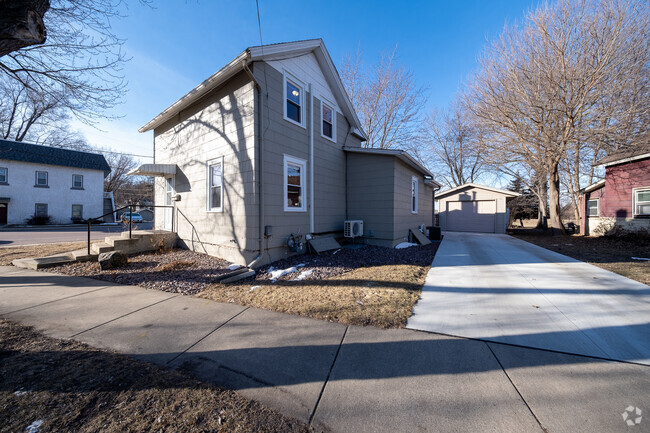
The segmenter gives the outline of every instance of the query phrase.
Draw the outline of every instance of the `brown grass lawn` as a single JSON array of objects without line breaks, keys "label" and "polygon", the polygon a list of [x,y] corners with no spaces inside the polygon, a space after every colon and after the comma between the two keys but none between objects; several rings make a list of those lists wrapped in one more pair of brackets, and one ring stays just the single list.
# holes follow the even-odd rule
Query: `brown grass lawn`
[{"label": "brown grass lawn", "polygon": [[78,249],[85,248],[87,244],[86,242],[75,242],[73,243],[45,244],[39,245],[8,247],[0,247],[0,265],[11,265],[11,262],[15,259],[37,257],[42,257],[62,253],[73,251]]},{"label": "brown grass lawn", "polygon": [[269,280],[260,281],[256,280],[242,284],[225,285],[215,284],[197,296],[221,302],[233,302],[238,304],[353,325],[370,325],[382,328],[395,328],[404,327],[419,294],[430,266],[398,264],[358,268],[340,275],[325,279],[295,282],[279,280],[274,283]]},{"label": "brown grass lawn", "polygon": [[561,235],[555,236],[533,235],[514,235],[519,239],[524,240],[548,249],[594,265],[646,284],[650,284],[650,261],[641,261],[632,259],[632,257],[641,257],[650,258],[650,239],[642,236],[621,238],[613,237],[587,237],[578,235],[566,236]]},{"label": "brown grass lawn", "polygon": [[312,432],[309,426],[294,419],[288,418],[234,392],[192,379],[179,372],[163,369],[152,364],[140,362],[112,352],[97,350],[79,342],[49,338],[29,328],[0,319],[0,432],[22,432],[34,422],[42,421],[39,432],[268,432]]}]

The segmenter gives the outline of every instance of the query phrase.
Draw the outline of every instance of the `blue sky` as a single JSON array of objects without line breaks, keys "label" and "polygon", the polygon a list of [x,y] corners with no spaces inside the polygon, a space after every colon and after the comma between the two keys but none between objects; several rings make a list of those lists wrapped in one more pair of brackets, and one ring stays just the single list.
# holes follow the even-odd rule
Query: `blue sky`
[{"label": "blue sky", "polygon": [[[411,70],[419,84],[427,89],[429,100],[427,108],[444,107],[451,102],[467,77],[476,67],[476,60],[487,39],[496,37],[505,24],[520,20],[528,10],[540,2],[532,0],[490,0],[389,2],[385,1],[301,1],[259,0],[264,44],[321,37],[325,43],[335,64],[340,65],[344,56],[353,54],[360,43],[365,63],[373,63],[382,52],[391,51],[397,44],[399,61]],[[122,116],[119,120],[99,123],[102,132],[75,123],[91,144],[140,155],[152,155],[153,139],[152,132],[141,134],[137,132],[139,128],[249,46],[260,45],[255,0],[154,0],[153,9],[134,1],[129,5],[128,16],[113,23],[115,33],[126,40],[125,51],[132,59],[123,69],[129,86],[124,102],[111,113]]]}]

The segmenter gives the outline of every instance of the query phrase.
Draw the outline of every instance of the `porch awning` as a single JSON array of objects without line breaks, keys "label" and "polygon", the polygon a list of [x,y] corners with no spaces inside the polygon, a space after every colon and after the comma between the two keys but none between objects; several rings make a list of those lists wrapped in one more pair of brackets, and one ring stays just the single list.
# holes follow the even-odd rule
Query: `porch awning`
[{"label": "porch awning", "polygon": [[128,173],[129,175],[151,176],[156,177],[163,177],[176,174],[177,168],[177,164],[143,164],[135,170]]}]

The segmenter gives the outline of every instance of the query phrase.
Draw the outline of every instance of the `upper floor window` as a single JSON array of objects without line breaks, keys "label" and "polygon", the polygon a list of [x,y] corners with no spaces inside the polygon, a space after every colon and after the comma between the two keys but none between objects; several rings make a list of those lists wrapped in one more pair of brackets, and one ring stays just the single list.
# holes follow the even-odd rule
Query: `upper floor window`
[{"label": "upper floor window", "polygon": [[641,215],[645,216],[650,215],[650,188],[646,189],[639,189],[634,191],[634,215]]},{"label": "upper floor window", "polygon": [[72,177],[72,188],[75,189],[83,189],[83,175],[73,174]]},{"label": "upper floor window", "polygon": [[322,126],[321,132],[322,136],[334,141],[336,141],[336,113],[332,106],[331,106],[323,102],[321,104]]},{"label": "upper floor window", "polygon": [[8,183],[8,169],[6,168],[0,167],[0,184],[4,184]]},{"label": "upper floor window", "polygon": [[304,99],[302,86],[298,84],[298,82],[289,78],[285,74],[284,81],[285,100],[284,109],[284,117],[288,120],[303,126],[303,106]]},{"label": "upper floor window", "polygon": [[305,181],[306,161],[300,159],[285,155],[284,160],[284,211],[305,211],[306,207],[305,202]]},{"label": "upper floor window", "polygon": [[208,192],[208,201],[207,205],[208,211],[214,211],[219,212],[223,210],[223,158],[219,158],[208,162],[208,186],[207,184]]},{"label": "upper floor window", "polygon": [[47,187],[48,185],[48,172],[46,171],[36,171],[35,176],[35,186],[43,187]]},{"label": "upper floor window", "polygon": [[418,181],[416,177],[412,177],[411,184],[411,213],[416,214],[418,211]]},{"label": "upper floor window", "polygon": [[587,216],[590,217],[595,217],[599,216],[599,199],[592,199],[587,201]]}]

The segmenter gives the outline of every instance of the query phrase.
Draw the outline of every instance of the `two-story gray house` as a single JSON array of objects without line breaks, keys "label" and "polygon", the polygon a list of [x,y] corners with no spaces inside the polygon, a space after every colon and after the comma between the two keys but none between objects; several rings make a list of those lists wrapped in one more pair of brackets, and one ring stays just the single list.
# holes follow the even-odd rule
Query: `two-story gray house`
[{"label": "two-story gray house", "polygon": [[346,221],[363,221],[362,242],[391,247],[407,238],[411,229],[432,223],[433,188],[439,186],[429,171],[404,151],[369,149],[362,146],[366,136],[322,40],[317,39],[248,48],[229,63],[142,127],[139,132],[154,130],[154,163],[141,166],[134,174],[156,176],[155,204],[175,207],[156,210],[155,228],[176,230],[182,243],[188,248],[224,258],[243,265],[258,266],[291,254],[286,242],[292,233],[305,237],[342,236]]}]

